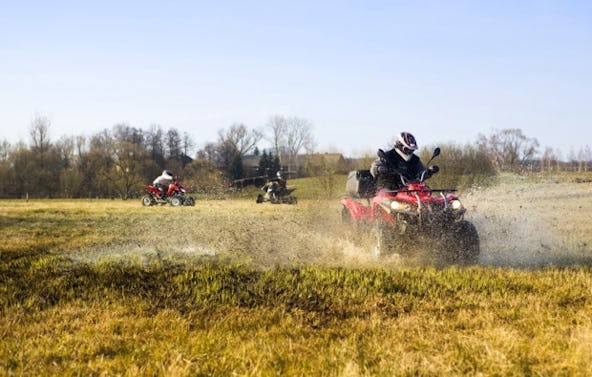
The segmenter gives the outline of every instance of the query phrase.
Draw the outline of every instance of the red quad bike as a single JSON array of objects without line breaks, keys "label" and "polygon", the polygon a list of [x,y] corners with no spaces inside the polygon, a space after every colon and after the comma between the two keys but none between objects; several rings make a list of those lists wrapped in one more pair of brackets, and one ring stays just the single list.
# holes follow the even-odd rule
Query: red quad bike
[{"label": "red quad bike", "polygon": [[[404,187],[395,191],[382,189],[377,192],[374,180],[368,169],[349,172],[346,189],[349,195],[341,199],[343,222],[354,224],[359,230],[373,230],[376,238],[373,255],[379,257],[391,254],[398,254],[402,256],[410,256],[410,251],[419,245],[445,258],[448,263],[471,264],[477,263],[480,250],[477,230],[472,223],[464,219],[465,209],[457,196],[453,194],[454,189],[432,189],[424,183],[427,171],[423,172],[417,181],[410,182],[400,175]],[[428,164],[440,153],[440,148],[436,148]],[[384,152],[380,149],[378,153],[380,158],[384,158]],[[437,166],[429,168],[434,173],[439,170]],[[365,204],[361,199],[367,199]]]},{"label": "red quad bike", "polygon": [[163,205],[169,204],[174,207],[183,205],[184,206],[195,206],[195,202],[194,198],[186,194],[186,190],[179,181],[174,181],[169,186],[166,194],[163,198],[159,189],[152,185],[145,185],[144,187],[146,191],[145,195],[142,196],[141,201],[144,206]]}]

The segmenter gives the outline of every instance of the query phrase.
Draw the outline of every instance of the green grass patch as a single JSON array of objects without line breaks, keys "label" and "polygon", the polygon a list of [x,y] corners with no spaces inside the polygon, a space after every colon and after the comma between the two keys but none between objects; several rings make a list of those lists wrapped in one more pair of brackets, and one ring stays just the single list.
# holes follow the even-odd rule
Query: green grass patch
[{"label": "green grass patch", "polygon": [[0,328],[3,335],[0,364],[6,373],[43,374],[48,371],[58,374],[125,374],[134,369],[139,374],[222,375],[234,374],[259,375],[343,374],[352,369],[363,375],[438,374],[553,374],[584,375],[590,372],[589,366],[592,302],[590,298],[591,269],[523,271],[478,268],[468,269],[419,269],[403,270],[323,268],[312,267],[261,271],[235,265],[204,263],[197,266],[154,265],[149,267],[118,263],[70,266],[58,259],[33,259],[30,263],[3,280]]}]

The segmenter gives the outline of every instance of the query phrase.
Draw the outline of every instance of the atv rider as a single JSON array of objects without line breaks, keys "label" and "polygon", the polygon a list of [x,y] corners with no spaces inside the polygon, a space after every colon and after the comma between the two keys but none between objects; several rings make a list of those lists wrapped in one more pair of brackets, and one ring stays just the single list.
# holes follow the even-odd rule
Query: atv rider
[{"label": "atv rider", "polygon": [[370,168],[370,172],[376,181],[377,189],[397,190],[404,186],[401,176],[407,181],[414,181],[420,179],[421,175],[425,172],[424,178],[428,178],[439,170],[436,166],[427,170],[419,157],[413,153],[418,149],[415,137],[410,132],[402,132],[397,135],[395,141],[394,148],[384,153],[384,155],[374,161]]},{"label": "atv rider", "polygon": [[172,182],[174,178],[172,172],[168,170],[163,170],[161,175],[156,178],[153,182],[153,185],[160,190],[160,196],[164,198],[166,196],[169,186]]},{"label": "atv rider", "polygon": [[280,171],[277,171],[276,178],[269,180],[264,187],[266,193],[265,195],[267,199],[276,199],[286,190],[287,186],[287,182]]}]

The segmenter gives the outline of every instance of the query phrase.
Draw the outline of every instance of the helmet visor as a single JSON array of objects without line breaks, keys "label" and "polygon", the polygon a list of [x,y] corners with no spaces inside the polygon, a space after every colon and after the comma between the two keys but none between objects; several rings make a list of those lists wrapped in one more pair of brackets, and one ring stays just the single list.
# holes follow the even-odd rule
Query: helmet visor
[{"label": "helmet visor", "polygon": [[402,146],[402,148],[401,149],[404,154],[409,155],[413,154],[414,151],[415,150],[406,146]]}]

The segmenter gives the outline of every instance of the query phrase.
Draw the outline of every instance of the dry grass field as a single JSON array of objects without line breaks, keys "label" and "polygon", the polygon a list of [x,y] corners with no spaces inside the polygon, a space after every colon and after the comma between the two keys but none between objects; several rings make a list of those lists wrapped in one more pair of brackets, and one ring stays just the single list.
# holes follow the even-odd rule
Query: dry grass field
[{"label": "dry grass field", "polygon": [[327,376],[466,375],[592,375],[592,200],[592,184],[547,178],[534,182],[516,179],[482,190],[462,193],[469,218],[478,226],[483,250],[478,266],[464,268],[433,264],[429,259],[403,260],[396,256],[372,259],[368,238],[353,235],[341,224],[339,200],[300,199],[298,205],[255,204],[254,199],[198,200],[196,207],[141,207],[139,201],[76,200],[72,201],[0,201],[0,375],[110,375],[223,376],[322,375]]}]

